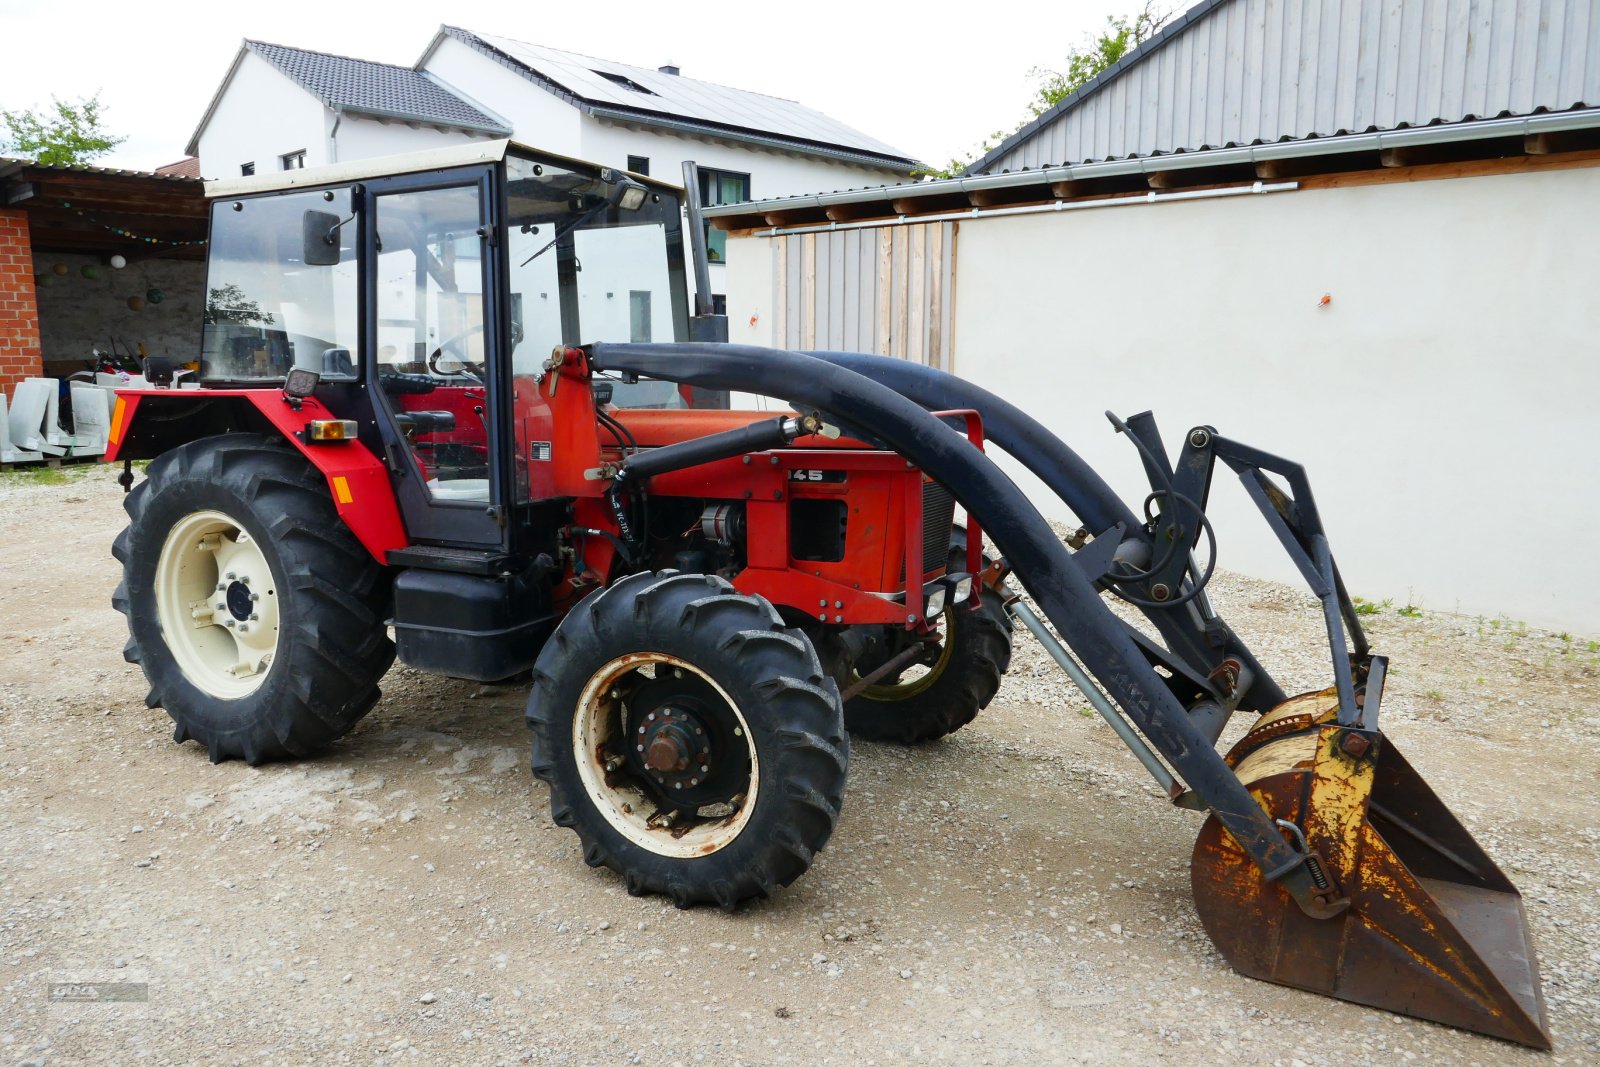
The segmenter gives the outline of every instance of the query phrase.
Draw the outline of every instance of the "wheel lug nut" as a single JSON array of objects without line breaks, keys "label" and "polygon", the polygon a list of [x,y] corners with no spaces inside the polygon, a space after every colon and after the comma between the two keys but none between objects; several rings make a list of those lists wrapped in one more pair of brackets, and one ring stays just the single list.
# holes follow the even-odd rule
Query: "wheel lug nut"
[{"label": "wheel lug nut", "polygon": [[222,582],[219,582],[216,587],[216,591],[225,591],[227,587],[226,583]]},{"label": "wheel lug nut", "polygon": [[249,576],[245,575],[239,579],[242,584],[248,585],[251,580]]},{"label": "wheel lug nut", "polygon": [[697,786],[699,783],[699,778],[692,778],[689,783],[691,786]]},{"label": "wheel lug nut", "polygon": [[241,624],[237,627],[241,633],[248,631],[249,627],[248,624]]},{"label": "wheel lug nut", "polygon": [[259,620],[259,615],[253,612],[249,617],[249,621],[255,622]]},{"label": "wheel lug nut", "polygon": [[709,769],[708,765],[702,764],[700,768],[702,774],[708,773]]},{"label": "wheel lug nut", "polygon": [[226,573],[225,578],[230,581],[236,580],[236,572],[230,572],[232,571]]},{"label": "wheel lug nut", "polygon": [[252,593],[249,595],[249,599],[252,603],[260,601],[260,594],[256,593]]},{"label": "wheel lug nut", "polygon": [[215,605],[217,610],[226,610],[227,606],[225,602],[220,602]]},{"label": "wheel lug nut", "polygon": [[226,620],[225,625],[231,629],[237,625],[235,620],[230,618]]}]

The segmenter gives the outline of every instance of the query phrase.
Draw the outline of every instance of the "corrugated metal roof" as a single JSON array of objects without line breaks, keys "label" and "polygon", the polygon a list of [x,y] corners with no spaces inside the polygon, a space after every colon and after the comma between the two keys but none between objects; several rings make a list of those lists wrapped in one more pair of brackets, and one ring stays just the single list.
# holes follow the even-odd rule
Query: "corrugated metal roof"
[{"label": "corrugated metal roof", "polygon": [[977,173],[1426,125],[1600,105],[1600,7],[1592,0],[1215,0],[1204,0],[1092,82],[1029,124],[969,168]]},{"label": "corrugated metal roof", "polygon": [[[1338,172],[1350,172],[1349,160],[1356,154],[1369,153],[1372,168],[1382,170],[1381,153],[1389,149],[1408,150],[1450,145],[1466,147],[1478,142],[1489,146],[1487,158],[1505,158],[1504,142],[1600,130],[1600,108],[1577,108],[1566,111],[1318,137],[1154,155],[982,173],[970,172],[950,178],[770,198],[703,208],[706,218],[734,218],[736,226],[761,225],[760,219],[771,215],[828,216],[829,210],[849,207],[866,208],[861,217],[887,216],[922,217],[929,213],[950,212],[950,196],[988,197],[1000,190],[1026,190],[1023,201],[1078,199],[1083,194],[1057,192],[1057,185],[1178,173],[1194,174],[1202,184],[1209,175],[1224,183],[1238,182],[1237,167],[1330,158]],[[1596,165],[1591,154],[1584,156],[1585,165]],[[1544,155],[1539,158],[1557,161],[1560,155]],[[971,214],[982,213],[973,205]]]},{"label": "corrugated metal roof", "polygon": [[64,173],[77,173],[133,179],[148,179],[161,181],[199,184],[200,179],[196,176],[166,171],[147,171],[102,167],[85,164],[45,164],[23,157],[0,156],[0,177],[6,177],[25,170]]},{"label": "corrugated metal roof", "polygon": [[410,68],[255,41],[247,40],[244,46],[330,106],[361,114],[410,120],[505,135],[511,132],[505,125],[482,112],[427,75]]},{"label": "corrugated metal roof", "polygon": [[612,117],[648,125],[697,126],[707,132],[733,136],[741,132],[761,135],[776,148],[785,140],[802,149],[808,146],[846,150],[868,162],[909,169],[917,162],[896,148],[797,102],[673,74],[447,26],[441,32],[505,61],[590,110]]}]

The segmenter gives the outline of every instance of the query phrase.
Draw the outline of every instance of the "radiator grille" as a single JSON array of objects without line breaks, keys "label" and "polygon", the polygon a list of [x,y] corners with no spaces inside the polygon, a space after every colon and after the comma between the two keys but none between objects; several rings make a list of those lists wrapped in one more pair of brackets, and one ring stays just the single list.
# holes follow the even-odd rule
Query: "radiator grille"
[{"label": "radiator grille", "polygon": [[946,488],[934,481],[923,481],[923,571],[945,566],[951,541],[951,531],[954,518],[955,500]]}]

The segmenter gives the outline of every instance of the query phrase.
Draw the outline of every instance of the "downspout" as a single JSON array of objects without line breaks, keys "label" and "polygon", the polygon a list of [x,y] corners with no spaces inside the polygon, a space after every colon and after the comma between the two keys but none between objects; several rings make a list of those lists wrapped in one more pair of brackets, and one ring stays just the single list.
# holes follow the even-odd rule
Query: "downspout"
[{"label": "downspout", "polygon": [[334,116],[334,120],[328,135],[328,163],[338,163],[336,138],[342,120],[343,110],[338,106],[331,106],[331,110]]}]

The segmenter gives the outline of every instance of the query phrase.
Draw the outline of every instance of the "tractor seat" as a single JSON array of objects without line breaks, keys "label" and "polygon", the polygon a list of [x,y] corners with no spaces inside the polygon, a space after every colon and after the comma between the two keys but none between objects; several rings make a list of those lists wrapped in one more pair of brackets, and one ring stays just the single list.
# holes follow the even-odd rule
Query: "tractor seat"
[{"label": "tractor seat", "polygon": [[489,498],[489,481],[485,478],[470,478],[446,480],[431,477],[426,484],[434,500],[443,501],[462,501],[487,503]]},{"label": "tractor seat", "polygon": [[453,430],[456,425],[455,413],[445,410],[420,410],[395,413],[395,422],[405,436],[425,435]]}]

